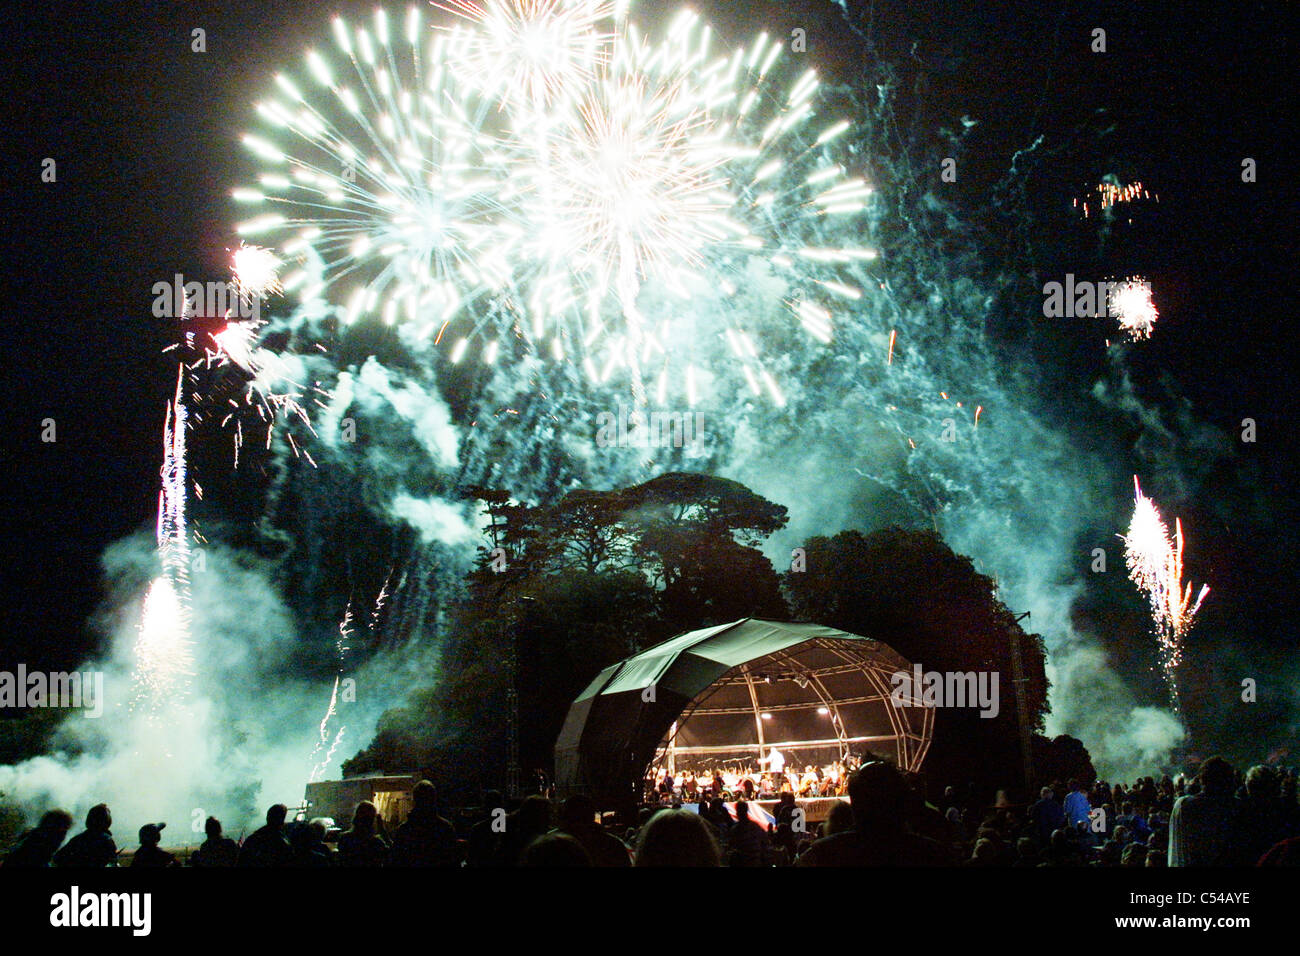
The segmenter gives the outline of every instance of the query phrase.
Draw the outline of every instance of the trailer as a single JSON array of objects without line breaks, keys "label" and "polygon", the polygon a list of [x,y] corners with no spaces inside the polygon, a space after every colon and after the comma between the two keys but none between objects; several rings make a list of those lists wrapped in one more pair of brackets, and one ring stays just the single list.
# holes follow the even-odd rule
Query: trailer
[{"label": "trailer", "polygon": [[350,825],[356,806],[363,801],[373,802],[390,833],[405,820],[412,808],[414,787],[419,778],[409,774],[377,774],[364,776],[348,777],[338,780],[306,783],[303,816],[307,818],[322,817],[332,820],[337,827],[346,830]]}]

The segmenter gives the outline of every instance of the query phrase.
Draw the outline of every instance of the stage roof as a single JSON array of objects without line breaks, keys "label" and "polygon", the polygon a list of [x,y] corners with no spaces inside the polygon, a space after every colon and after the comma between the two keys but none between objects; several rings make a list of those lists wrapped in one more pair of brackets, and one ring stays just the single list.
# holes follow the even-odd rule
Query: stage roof
[{"label": "stage roof", "polygon": [[663,752],[667,733],[680,721],[688,751],[716,753],[749,749],[757,759],[767,746],[797,741],[811,753],[815,744],[888,753],[905,769],[917,769],[928,746],[934,714],[928,708],[892,707],[889,675],[912,666],[888,646],[873,639],[814,624],[779,622],[749,618],[681,634],[603,670],[574,701],[556,745],[556,782],[561,794],[585,792],[602,801],[626,802],[637,794],[646,768]]}]

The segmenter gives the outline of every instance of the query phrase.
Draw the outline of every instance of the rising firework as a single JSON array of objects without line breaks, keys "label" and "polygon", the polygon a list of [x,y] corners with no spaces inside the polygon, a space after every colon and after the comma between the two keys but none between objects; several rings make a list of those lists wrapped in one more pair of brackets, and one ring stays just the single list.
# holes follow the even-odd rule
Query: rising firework
[{"label": "rising firework", "polygon": [[1180,519],[1175,519],[1175,532],[1171,538],[1166,524],[1154,502],[1143,493],[1135,475],[1135,507],[1127,534],[1120,536],[1126,544],[1126,562],[1131,579],[1148,598],[1161,654],[1161,665],[1170,689],[1171,701],[1176,711],[1179,705],[1176,669],[1181,661],[1183,640],[1210,589],[1203,585],[1193,600],[1193,584],[1183,584],[1183,556],[1184,542]]},{"label": "rising firework", "polygon": [[186,516],[187,479],[185,369],[182,365],[178,370],[176,392],[166,411],[163,439],[164,450],[156,532],[156,545],[162,571],[151,582],[144,599],[141,622],[134,650],[136,661],[134,677],[135,690],[132,707],[143,706],[155,709],[182,690],[185,682],[192,673],[192,652],[190,639],[189,586],[190,554]]},{"label": "rising firework", "polygon": [[[309,783],[322,780],[346,732],[347,725],[340,720],[331,737],[331,727],[338,717],[339,692],[345,669],[352,636],[353,612],[350,601],[339,624],[339,635],[336,641],[337,661],[337,670],[328,704],[319,726],[317,739],[308,760],[312,765],[309,775]],[[379,592],[367,623],[367,627],[372,639],[377,635],[382,613],[388,598],[392,571]]]}]

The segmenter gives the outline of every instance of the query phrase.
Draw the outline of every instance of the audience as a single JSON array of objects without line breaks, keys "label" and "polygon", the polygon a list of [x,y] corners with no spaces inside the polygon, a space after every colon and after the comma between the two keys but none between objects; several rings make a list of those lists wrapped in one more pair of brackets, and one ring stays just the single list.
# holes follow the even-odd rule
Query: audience
[{"label": "audience", "polygon": [[[225,836],[215,816],[205,820],[205,841],[187,859],[191,866],[402,867],[517,866],[535,867],[838,866],[1097,867],[1300,866],[1300,823],[1295,770],[1256,766],[1239,775],[1222,757],[1210,757],[1193,778],[1144,777],[1129,784],[1072,781],[1042,786],[1033,804],[1014,804],[1005,791],[947,787],[938,805],[927,804],[918,785],[886,761],[869,760],[846,776],[847,801],[824,799],[810,822],[803,806],[787,790],[761,810],[744,799],[732,803],[697,786],[698,804],[641,807],[633,826],[614,832],[615,824],[588,795],[572,795],[556,808],[539,793],[507,805],[499,793],[487,792],[482,810],[460,838],[454,825],[439,812],[436,787],[427,779],[413,787],[411,811],[388,844],[384,820],[371,800],[357,803],[347,832],[330,831],[330,821],[318,818],[286,825],[287,807],[278,803],[267,810],[266,823],[240,844]],[[63,843],[72,825],[71,814],[53,808],[15,842],[1,865],[8,867],[99,867],[117,864],[109,807],[99,803],[87,813],[84,831]],[[139,828],[140,846],[131,858],[132,867],[169,867],[177,864],[176,855],[160,847],[164,823],[148,823]]]}]

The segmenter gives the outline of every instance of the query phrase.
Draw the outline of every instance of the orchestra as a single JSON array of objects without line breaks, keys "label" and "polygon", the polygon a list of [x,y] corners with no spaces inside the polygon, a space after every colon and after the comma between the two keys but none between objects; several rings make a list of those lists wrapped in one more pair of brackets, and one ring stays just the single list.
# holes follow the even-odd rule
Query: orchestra
[{"label": "orchestra", "polygon": [[751,800],[778,799],[781,793],[792,793],[798,798],[841,797],[847,795],[847,780],[859,761],[851,755],[844,760],[837,759],[823,766],[805,765],[802,770],[790,765],[780,752],[773,748],[769,755],[756,761],[729,761],[718,765],[691,767],[678,764],[675,775],[663,763],[652,770],[646,781],[646,790],[651,802],[672,803],[695,803],[703,799],[720,798],[726,802],[740,799]]}]

